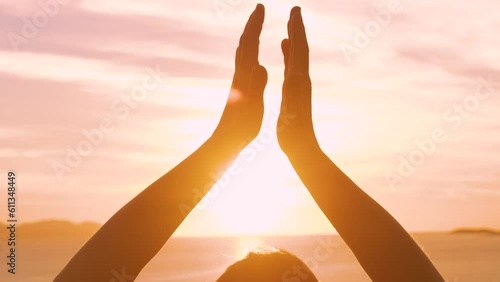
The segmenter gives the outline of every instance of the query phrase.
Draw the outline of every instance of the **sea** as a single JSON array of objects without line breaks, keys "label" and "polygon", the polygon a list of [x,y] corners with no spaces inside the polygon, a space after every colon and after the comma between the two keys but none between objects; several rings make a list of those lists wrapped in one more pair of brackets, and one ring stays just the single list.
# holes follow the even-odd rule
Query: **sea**
[{"label": "sea", "polygon": [[[250,251],[266,248],[278,248],[286,250],[300,257],[313,271],[320,281],[345,282],[366,282],[371,281],[358,262],[353,254],[340,237],[333,235],[310,235],[306,236],[270,236],[263,237],[253,236],[204,238],[172,238],[142,271],[135,281],[142,282],[214,282],[228,266],[242,258]],[[500,236],[488,234],[420,233],[413,236],[441,273],[447,282],[500,282]],[[19,245],[16,274],[7,273],[7,264],[1,263],[0,282],[50,282],[85,242],[69,240],[60,241],[42,240],[30,240]]]}]

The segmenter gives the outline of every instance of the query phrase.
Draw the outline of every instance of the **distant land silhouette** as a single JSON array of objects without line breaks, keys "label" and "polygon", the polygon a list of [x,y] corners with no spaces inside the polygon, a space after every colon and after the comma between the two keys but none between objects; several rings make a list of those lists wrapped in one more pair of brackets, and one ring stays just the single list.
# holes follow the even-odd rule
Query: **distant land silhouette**
[{"label": "distant land silhouette", "polygon": [[500,236],[500,230],[496,230],[488,228],[459,228],[461,229],[456,229],[450,232],[452,234],[465,234],[484,235],[489,235]]},{"label": "distant land silhouette", "polygon": [[[91,222],[74,223],[74,222],[62,220],[45,220],[41,221],[21,223],[16,226],[17,240],[66,240],[64,239],[73,240],[88,240],[101,226],[99,223]],[[0,225],[0,240],[2,242],[8,238],[9,230],[6,223],[2,222]]]},{"label": "distant land silhouette", "polygon": [[[16,232],[19,240],[88,240],[101,226],[101,224],[94,222],[87,222],[77,223],[66,220],[43,220],[41,221],[29,222],[18,224]],[[424,233],[447,233],[451,235],[469,234],[472,235],[489,235],[500,236],[500,230],[484,227],[465,227],[446,232],[441,232],[437,231],[433,232],[421,232]],[[0,225],[0,240],[2,242],[8,238],[9,231],[7,227],[8,225],[3,222]]]}]

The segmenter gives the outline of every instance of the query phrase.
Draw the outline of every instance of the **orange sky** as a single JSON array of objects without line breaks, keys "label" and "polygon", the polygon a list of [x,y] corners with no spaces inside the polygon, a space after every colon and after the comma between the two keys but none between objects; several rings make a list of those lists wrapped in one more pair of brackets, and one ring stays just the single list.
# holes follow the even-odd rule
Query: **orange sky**
[{"label": "orange sky", "polygon": [[[19,217],[21,221],[55,218],[104,222],[125,203],[192,152],[212,133],[222,112],[232,77],[235,50],[244,25],[256,2],[213,0],[176,1],[100,0],[65,1],[25,36],[34,16],[47,13],[32,0],[1,0],[0,63],[1,106],[0,121],[0,174],[14,168],[18,175]],[[500,126],[499,115],[500,63],[498,30],[500,2],[493,0],[462,2],[448,0],[437,3],[426,1],[296,1],[266,0],[266,20],[261,38],[261,62],[269,72],[269,83],[266,89],[266,115],[262,130],[272,130],[280,101],[283,66],[279,44],[286,34],[286,23],[290,8],[297,3],[302,6],[310,43],[315,127],[322,147],[349,176],[385,207],[409,230],[441,230],[464,226],[489,226],[500,228]],[[238,160],[241,172],[229,178],[229,185],[181,226],[178,235],[203,235],[245,233],[279,233],[284,234],[334,232],[332,228],[316,206],[280,151],[275,138],[264,134],[256,140]],[[67,165],[68,152],[76,147],[106,119],[112,120],[113,130],[69,171],[58,175],[54,169],[54,163]],[[129,105],[123,101],[152,71],[159,70],[163,75],[140,103]],[[355,40],[361,30],[372,27],[376,18],[383,20],[363,44]],[[2,195],[0,206],[7,206]],[[1,212],[0,219],[6,219],[6,212]]]}]

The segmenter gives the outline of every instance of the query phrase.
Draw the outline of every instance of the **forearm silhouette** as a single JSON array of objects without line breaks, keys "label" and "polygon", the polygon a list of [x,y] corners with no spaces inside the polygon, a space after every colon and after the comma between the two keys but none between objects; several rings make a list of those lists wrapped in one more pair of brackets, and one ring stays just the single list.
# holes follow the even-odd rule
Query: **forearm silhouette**
[{"label": "forearm silhouette", "polygon": [[213,175],[216,171],[221,175],[244,147],[255,138],[260,130],[264,110],[263,94],[267,81],[267,73],[264,67],[260,66],[258,60],[259,37],[264,19],[264,7],[260,4],[251,15],[243,33],[236,53],[235,72],[229,98],[220,121],[212,136],[194,153],[143,191],[112,216],[70,261],[54,281],[82,282],[113,281],[114,273],[125,274],[127,281],[133,281],[148,262],[155,256],[186,217],[186,212],[179,212],[180,205],[193,203],[193,188],[201,188],[214,181]]},{"label": "forearm silhouette", "polygon": [[295,6],[291,12],[288,28],[289,38],[282,41],[282,48],[285,64],[285,76],[281,109],[283,115],[295,115],[296,119],[288,119],[286,124],[278,124],[278,139],[280,146],[289,159],[296,172],[328,219],[353,252],[361,265],[374,282],[422,282],[445,281],[428,258],[412,238],[396,220],[382,207],[361,189],[333,163],[321,149],[315,136],[313,126],[311,104],[311,80],[309,76],[309,49],[300,8]]}]

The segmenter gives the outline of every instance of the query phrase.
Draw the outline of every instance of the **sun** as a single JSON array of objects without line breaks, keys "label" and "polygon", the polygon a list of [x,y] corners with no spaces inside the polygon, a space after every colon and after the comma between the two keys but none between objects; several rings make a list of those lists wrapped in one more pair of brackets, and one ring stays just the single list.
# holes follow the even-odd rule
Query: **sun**
[{"label": "sun", "polygon": [[294,205],[296,195],[290,192],[289,187],[286,186],[287,178],[290,174],[290,168],[286,165],[286,161],[278,150],[277,145],[269,145],[269,147],[259,153],[254,161],[243,164],[245,160],[242,156],[236,161],[242,163],[241,168],[241,173],[231,179],[231,182],[225,193],[219,198],[214,206],[214,212],[219,223],[225,233],[243,235],[267,234],[280,233],[280,226],[284,226],[291,220],[287,217],[290,207]]}]

